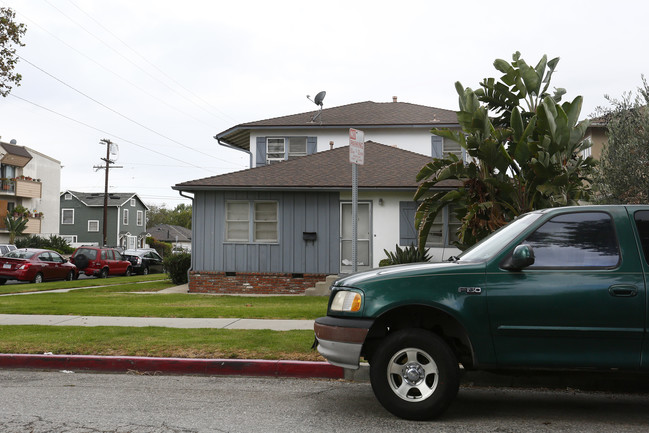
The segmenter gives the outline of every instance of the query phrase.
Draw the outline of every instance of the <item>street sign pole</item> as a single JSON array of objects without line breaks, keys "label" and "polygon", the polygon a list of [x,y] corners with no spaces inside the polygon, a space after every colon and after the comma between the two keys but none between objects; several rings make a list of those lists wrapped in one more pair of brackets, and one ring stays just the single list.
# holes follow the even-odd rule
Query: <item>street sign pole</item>
[{"label": "street sign pole", "polygon": [[350,161],[352,164],[352,271],[357,273],[358,267],[357,262],[358,222],[357,218],[358,212],[358,165],[364,165],[364,132],[356,129],[350,128],[349,132],[350,152]]}]

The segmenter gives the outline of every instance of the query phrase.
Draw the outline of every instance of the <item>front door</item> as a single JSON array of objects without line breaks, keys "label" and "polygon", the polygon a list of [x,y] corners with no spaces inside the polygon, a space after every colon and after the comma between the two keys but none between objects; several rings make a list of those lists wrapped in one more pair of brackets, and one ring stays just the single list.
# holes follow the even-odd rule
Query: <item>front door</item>
[{"label": "front door", "polygon": [[[357,228],[357,271],[372,269],[371,206],[370,202],[358,203],[357,218],[358,223]],[[353,271],[352,252],[353,239],[352,214],[352,202],[343,202],[341,205],[341,255],[340,253],[341,261],[340,267],[342,273],[349,273]]]}]

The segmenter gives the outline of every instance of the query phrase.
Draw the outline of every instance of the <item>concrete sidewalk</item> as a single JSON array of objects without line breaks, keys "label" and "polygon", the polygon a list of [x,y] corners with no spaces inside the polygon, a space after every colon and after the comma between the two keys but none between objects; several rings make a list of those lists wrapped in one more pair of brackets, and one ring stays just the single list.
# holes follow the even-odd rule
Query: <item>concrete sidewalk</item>
[{"label": "concrete sidewalk", "polygon": [[222,318],[153,318],[131,317],[91,316],[42,315],[0,314],[0,325],[35,325],[58,326],[86,326],[90,327],[103,326],[142,327],[199,328],[230,329],[267,329],[280,331],[297,330],[313,330],[314,320],[280,320],[258,319]]}]

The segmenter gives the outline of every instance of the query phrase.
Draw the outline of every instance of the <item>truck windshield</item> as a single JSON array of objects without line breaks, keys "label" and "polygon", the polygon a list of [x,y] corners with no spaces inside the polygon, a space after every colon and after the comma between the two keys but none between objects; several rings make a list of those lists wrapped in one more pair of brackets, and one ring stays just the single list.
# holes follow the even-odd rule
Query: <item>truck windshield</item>
[{"label": "truck windshield", "polygon": [[468,261],[477,262],[487,260],[502,250],[508,244],[528,227],[537,219],[541,216],[541,213],[528,213],[504,226],[467,250],[462,253],[458,258],[463,261]]}]

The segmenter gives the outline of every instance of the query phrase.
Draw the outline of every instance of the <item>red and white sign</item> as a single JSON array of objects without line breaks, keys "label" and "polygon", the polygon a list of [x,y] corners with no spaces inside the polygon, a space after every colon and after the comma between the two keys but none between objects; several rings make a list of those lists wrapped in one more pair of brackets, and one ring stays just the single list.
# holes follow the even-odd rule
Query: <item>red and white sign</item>
[{"label": "red and white sign", "polygon": [[356,129],[350,128],[349,133],[350,162],[354,164],[363,165],[364,163],[364,132]]}]

